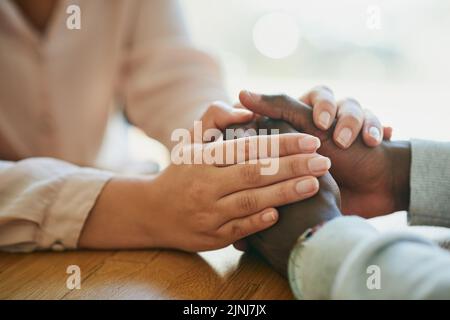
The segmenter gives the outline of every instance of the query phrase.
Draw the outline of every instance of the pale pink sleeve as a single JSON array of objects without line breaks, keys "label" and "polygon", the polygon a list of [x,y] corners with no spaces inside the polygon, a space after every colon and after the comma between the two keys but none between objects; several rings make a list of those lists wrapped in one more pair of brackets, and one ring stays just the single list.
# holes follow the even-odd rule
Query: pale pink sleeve
[{"label": "pale pink sleeve", "polygon": [[218,63],[210,56],[192,46],[187,35],[177,1],[171,0],[141,1],[132,30],[128,51],[125,61],[125,103],[127,116],[131,122],[144,130],[147,134],[160,140],[166,140],[170,138],[170,132],[176,127],[191,128],[194,120],[199,119],[208,103],[217,100],[227,100]]},{"label": "pale pink sleeve", "polygon": [[112,175],[111,173],[93,169],[83,168],[58,160],[47,158],[32,158],[14,162],[0,161],[0,251],[28,251],[48,249],[59,250],[76,248],[79,236],[86,219],[104,185]]}]

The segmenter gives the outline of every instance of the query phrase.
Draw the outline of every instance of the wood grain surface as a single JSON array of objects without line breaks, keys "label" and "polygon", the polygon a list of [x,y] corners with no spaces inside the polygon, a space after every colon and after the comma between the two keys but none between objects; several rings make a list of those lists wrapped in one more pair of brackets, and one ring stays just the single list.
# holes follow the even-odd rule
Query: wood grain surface
[{"label": "wood grain surface", "polygon": [[[195,254],[163,250],[123,251],[89,251],[45,252],[20,254],[0,253],[0,299],[289,299],[293,298],[287,281],[271,269],[258,257],[248,254],[243,254],[231,247],[220,250]],[[66,272],[68,265],[78,265],[81,271],[81,289],[67,289],[66,281],[69,276]]]}]

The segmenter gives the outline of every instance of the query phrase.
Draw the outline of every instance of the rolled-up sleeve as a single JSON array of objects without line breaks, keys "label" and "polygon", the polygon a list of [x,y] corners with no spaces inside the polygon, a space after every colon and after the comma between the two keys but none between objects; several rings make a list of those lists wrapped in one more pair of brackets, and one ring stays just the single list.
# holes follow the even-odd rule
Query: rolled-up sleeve
[{"label": "rolled-up sleeve", "polygon": [[106,182],[112,177],[112,173],[88,168],[83,168],[58,160],[47,158],[31,158],[16,162],[0,161],[0,250],[7,251],[27,251],[51,249],[58,250],[76,248],[79,236],[88,215]]},{"label": "rolled-up sleeve", "polygon": [[337,274],[343,263],[348,256],[357,245],[371,240],[377,235],[377,231],[369,224],[360,218],[354,217],[344,217],[333,220],[329,222],[322,228],[309,240],[302,244],[296,245],[292,251],[289,261],[289,278],[292,290],[297,298],[314,299],[330,299],[333,285]]},{"label": "rolled-up sleeve", "polygon": [[411,225],[432,225],[437,226],[450,227],[450,143],[420,140],[412,140],[411,143],[412,156],[410,185],[411,191],[410,202],[410,206],[408,214],[408,220]]},{"label": "rolled-up sleeve", "polygon": [[342,217],[329,222],[307,241],[298,244],[292,251],[289,263],[289,279],[296,298],[315,299],[450,299],[450,254],[430,241],[415,234],[403,232],[380,233],[361,217]]},{"label": "rolled-up sleeve", "polygon": [[208,103],[217,100],[227,100],[222,79],[221,69],[216,60],[206,53],[193,47],[186,31],[177,1],[171,0],[141,1],[136,15],[135,24],[132,29],[124,66],[123,80],[125,90],[124,94],[127,118],[134,124],[142,129],[149,135],[163,142],[170,140],[171,131],[176,128],[189,128],[193,126],[193,121],[200,118]]}]

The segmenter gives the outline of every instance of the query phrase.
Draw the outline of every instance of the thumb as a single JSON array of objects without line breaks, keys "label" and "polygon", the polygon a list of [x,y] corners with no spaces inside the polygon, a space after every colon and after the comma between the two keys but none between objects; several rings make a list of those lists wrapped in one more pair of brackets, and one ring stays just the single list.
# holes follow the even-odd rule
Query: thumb
[{"label": "thumb", "polygon": [[253,112],[249,110],[240,108],[234,108],[225,103],[226,102],[218,101],[211,104],[208,109],[202,117],[202,124],[204,130],[214,128],[222,130],[233,124],[243,123],[251,121],[253,118]]},{"label": "thumb", "polygon": [[283,120],[290,123],[295,129],[301,132],[311,134],[319,137],[323,135],[323,131],[316,128],[313,121],[313,115],[312,108],[302,102],[285,95],[261,95],[244,90],[240,92],[239,97],[240,101],[244,107],[254,112],[274,119]]}]

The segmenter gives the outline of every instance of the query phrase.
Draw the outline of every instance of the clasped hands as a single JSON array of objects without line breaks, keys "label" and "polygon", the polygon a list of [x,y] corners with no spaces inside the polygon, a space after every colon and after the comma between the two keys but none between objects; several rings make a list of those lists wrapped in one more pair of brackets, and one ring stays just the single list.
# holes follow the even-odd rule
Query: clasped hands
[{"label": "clasped hands", "polygon": [[[212,103],[201,118],[200,142],[196,142],[195,124],[193,129],[194,137],[185,129],[174,130],[175,137],[180,132],[190,138],[172,151],[172,159],[182,159],[181,163],[174,161],[164,170],[155,176],[113,176],[104,186],[84,225],[78,241],[78,248],[112,249],[125,248],[171,248],[194,252],[217,249],[233,244],[239,246],[244,238],[280,271],[284,270],[290,248],[303,230],[342,214],[357,214],[367,218],[408,208],[409,187],[410,148],[408,142],[390,142],[390,129],[383,128],[377,118],[362,109],[355,99],[346,99],[336,104],[331,90],[318,86],[299,100],[283,95],[268,96],[241,92],[239,99],[243,108],[234,108],[224,103]],[[261,129],[279,129],[279,135],[256,135],[223,140],[222,131],[231,126]],[[274,157],[252,152],[252,144],[271,146],[274,139],[278,141],[277,169],[272,174],[262,175],[262,167]],[[219,162],[197,161],[197,154],[210,155]],[[234,156],[229,150],[238,150]],[[188,155],[194,154],[194,162]],[[340,206],[338,189],[341,196]]]},{"label": "clasped hands", "polygon": [[[319,138],[321,143],[318,153],[331,159],[332,169],[319,178],[320,184],[317,194],[307,199],[280,207],[278,222],[272,227],[248,237],[246,243],[258,252],[280,273],[286,274],[288,258],[291,250],[299,236],[308,229],[344,214],[355,214],[364,217],[373,217],[407,209],[409,198],[409,182],[410,150],[408,142],[390,142],[391,130],[382,128],[378,120],[368,112],[364,114],[358,103],[351,98],[335,105],[331,90],[321,87],[313,90],[300,101],[284,95],[261,95],[243,91],[240,95],[241,105],[259,116],[244,125],[235,125],[234,127],[261,129],[279,129],[280,134],[299,132],[310,134]],[[332,115],[337,114],[336,120],[332,116],[328,124],[320,123],[323,118],[320,114],[325,111]],[[239,242],[237,247],[244,247],[243,242]],[[342,139],[342,130],[347,140]]]}]

